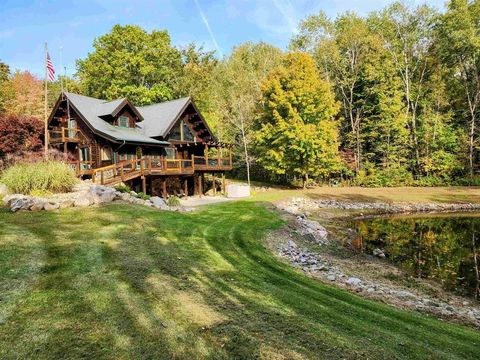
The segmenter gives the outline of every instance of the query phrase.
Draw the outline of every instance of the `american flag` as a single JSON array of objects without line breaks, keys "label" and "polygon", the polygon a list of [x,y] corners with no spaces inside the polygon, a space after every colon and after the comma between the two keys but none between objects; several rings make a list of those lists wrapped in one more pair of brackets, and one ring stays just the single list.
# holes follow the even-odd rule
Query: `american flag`
[{"label": "american flag", "polygon": [[48,80],[50,81],[54,81],[55,79],[55,70],[53,64],[51,60],[48,51],[47,53],[47,57],[46,64],[48,76]]}]

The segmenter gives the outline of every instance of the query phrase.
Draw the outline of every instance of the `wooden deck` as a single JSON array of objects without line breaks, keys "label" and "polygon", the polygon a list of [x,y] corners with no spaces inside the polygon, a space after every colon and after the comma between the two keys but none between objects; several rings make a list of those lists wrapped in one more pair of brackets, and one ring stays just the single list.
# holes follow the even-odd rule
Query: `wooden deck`
[{"label": "wooden deck", "polygon": [[158,159],[146,158],[124,161],[120,163],[94,169],[91,170],[92,182],[104,185],[113,185],[148,175],[156,175],[160,176],[173,175],[192,175],[196,172],[209,172],[227,171],[232,169],[231,158],[217,159],[214,160],[203,157],[196,156],[191,159]]},{"label": "wooden deck", "polygon": [[58,143],[75,142],[79,142],[79,134],[80,130],[77,128],[69,128],[61,127],[63,128],[52,129],[54,130],[49,130],[49,142],[53,144]]}]

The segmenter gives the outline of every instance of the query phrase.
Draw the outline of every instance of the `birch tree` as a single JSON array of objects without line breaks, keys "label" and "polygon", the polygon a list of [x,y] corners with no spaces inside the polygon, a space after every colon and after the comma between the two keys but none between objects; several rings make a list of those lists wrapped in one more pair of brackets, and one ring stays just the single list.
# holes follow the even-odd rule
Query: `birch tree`
[{"label": "birch tree", "polygon": [[474,169],[474,162],[477,145],[478,117],[480,102],[480,32],[479,28],[480,18],[480,1],[454,0],[448,4],[448,10],[442,17],[439,29],[439,44],[440,56],[445,65],[450,71],[451,80],[461,90],[463,102],[466,106],[466,116],[469,120],[467,125],[468,137],[468,155],[469,171],[472,176]]}]

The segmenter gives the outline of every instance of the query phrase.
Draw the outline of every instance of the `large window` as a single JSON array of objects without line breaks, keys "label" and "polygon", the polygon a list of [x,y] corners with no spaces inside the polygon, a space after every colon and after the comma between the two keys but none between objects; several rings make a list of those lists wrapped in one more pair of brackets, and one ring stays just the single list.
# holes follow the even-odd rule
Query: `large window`
[{"label": "large window", "polygon": [[187,123],[183,121],[182,120],[183,128],[183,139],[181,140],[188,141],[194,141],[195,139],[195,138],[190,129]]},{"label": "large window", "polygon": [[181,131],[180,123],[177,123],[172,129],[170,133],[170,135],[169,139],[174,140],[182,140]]},{"label": "large window", "polygon": [[129,118],[126,116],[120,116],[117,123],[119,127],[129,127]]},{"label": "large window", "polygon": [[185,121],[182,120],[173,127],[170,133],[169,139],[173,140],[186,141],[195,141],[195,137],[191,131],[188,125]]},{"label": "large window", "polygon": [[101,149],[101,160],[104,161],[111,161],[112,159],[112,150],[110,146],[103,146]]},{"label": "large window", "polygon": [[118,156],[120,161],[134,160],[136,158],[136,154],[126,153],[119,153]]},{"label": "large window", "polygon": [[167,159],[175,159],[175,149],[173,148],[165,148],[166,156]]}]

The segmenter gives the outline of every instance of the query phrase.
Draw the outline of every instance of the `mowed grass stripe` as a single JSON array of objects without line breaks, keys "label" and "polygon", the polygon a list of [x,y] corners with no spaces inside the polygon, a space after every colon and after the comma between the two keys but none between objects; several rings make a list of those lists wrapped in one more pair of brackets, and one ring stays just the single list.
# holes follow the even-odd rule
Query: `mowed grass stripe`
[{"label": "mowed grass stripe", "polygon": [[[480,339],[479,331],[369,301],[311,279],[275,258],[262,244],[265,234],[282,226],[282,221],[264,206],[249,201],[214,205],[192,214],[161,212],[139,206],[115,205],[81,210],[71,209],[56,213],[32,213],[12,214],[0,210],[0,285],[6,298],[15,291],[8,275],[13,270],[24,285],[28,283],[28,291],[18,292],[0,328],[0,358],[20,357],[51,358],[175,358],[180,359],[285,358],[310,359],[325,358],[404,359],[425,358],[454,359],[477,358]],[[40,270],[35,275],[21,269],[36,260],[19,248],[18,243],[42,257]],[[33,275],[37,281],[28,281]]]}]

